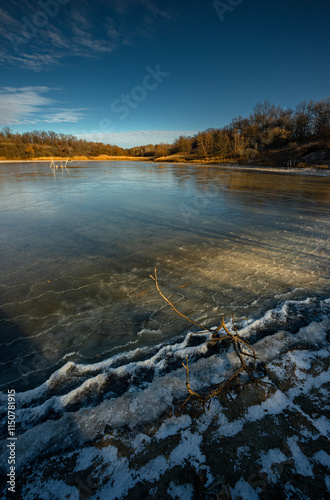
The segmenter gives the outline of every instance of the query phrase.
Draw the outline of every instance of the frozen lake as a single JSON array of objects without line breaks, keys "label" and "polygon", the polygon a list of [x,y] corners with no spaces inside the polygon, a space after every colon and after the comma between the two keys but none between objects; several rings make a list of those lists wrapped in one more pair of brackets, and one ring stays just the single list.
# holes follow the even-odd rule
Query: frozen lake
[{"label": "frozen lake", "polygon": [[1,259],[0,265],[1,389],[14,387],[16,391],[27,390],[43,383],[50,375],[68,362],[91,364],[105,360],[119,353],[167,341],[191,329],[159,296],[149,276],[157,266],[159,282],[165,294],[187,315],[208,326],[217,325],[222,315],[239,323],[246,317],[257,317],[282,301],[325,295],[329,289],[329,230],[330,178],[290,174],[264,173],[212,166],[154,164],[139,162],[71,162],[66,169],[51,170],[48,163],[0,164],[0,223]]}]

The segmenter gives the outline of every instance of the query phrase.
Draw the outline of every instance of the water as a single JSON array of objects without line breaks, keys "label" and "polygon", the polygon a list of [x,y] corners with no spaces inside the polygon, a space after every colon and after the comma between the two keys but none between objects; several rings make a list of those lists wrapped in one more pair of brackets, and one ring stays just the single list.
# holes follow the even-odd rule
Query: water
[{"label": "water", "polygon": [[18,391],[35,388],[70,361],[73,366],[106,362],[114,356],[140,348],[151,353],[157,344],[170,341],[191,328],[186,321],[178,317],[158,294],[149,276],[156,265],[161,288],[183,313],[208,326],[219,324],[220,317],[234,318],[238,325],[246,318],[258,317],[282,301],[324,295],[329,291],[329,226],[330,182],[328,178],[287,174],[265,173],[206,166],[168,165],[137,162],[72,162],[67,169],[51,171],[48,163],[0,164],[0,227],[1,259],[0,266],[1,389],[14,387]]}]

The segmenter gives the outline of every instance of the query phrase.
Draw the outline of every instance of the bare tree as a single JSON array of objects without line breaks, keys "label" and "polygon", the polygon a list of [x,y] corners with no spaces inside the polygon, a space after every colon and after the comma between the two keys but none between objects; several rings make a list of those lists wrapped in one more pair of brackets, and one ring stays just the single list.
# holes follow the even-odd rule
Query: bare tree
[{"label": "bare tree", "polygon": [[330,98],[328,98],[314,103],[312,110],[314,134],[316,136],[322,138],[330,135]]},{"label": "bare tree", "polygon": [[313,109],[315,104],[314,101],[307,102],[303,101],[296,106],[295,112],[293,116],[292,121],[293,136],[298,139],[307,138],[313,134]]}]

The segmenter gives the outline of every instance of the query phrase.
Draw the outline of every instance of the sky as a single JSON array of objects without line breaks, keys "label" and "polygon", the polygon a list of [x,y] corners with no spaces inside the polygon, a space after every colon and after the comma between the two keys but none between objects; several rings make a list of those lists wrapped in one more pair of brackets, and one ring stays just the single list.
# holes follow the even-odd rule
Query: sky
[{"label": "sky", "polygon": [[330,32],[329,28],[330,4],[329,0],[277,0],[199,0],[11,0],[0,4],[0,127],[9,126],[13,131],[52,130],[90,140],[130,147],[152,143],[172,143],[179,135],[192,135],[204,129],[224,127],[237,115],[248,116],[256,103],[268,100],[285,108],[292,107],[304,100],[321,99],[330,96]]}]

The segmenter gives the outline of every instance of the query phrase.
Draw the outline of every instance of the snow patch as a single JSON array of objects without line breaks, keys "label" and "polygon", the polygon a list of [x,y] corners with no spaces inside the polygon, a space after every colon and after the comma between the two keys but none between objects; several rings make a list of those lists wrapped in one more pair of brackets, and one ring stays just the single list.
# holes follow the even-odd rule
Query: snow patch
[{"label": "snow patch", "polygon": [[314,477],[314,473],[313,472],[312,467],[308,459],[302,452],[298,444],[298,440],[297,436],[293,436],[288,438],[287,442],[291,452],[295,464],[295,468],[298,474],[305,476],[309,476]]},{"label": "snow patch", "polygon": [[262,466],[261,472],[265,472],[268,476],[269,480],[273,483],[276,483],[278,479],[278,475],[274,471],[274,464],[279,464],[286,461],[287,458],[277,447],[276,449],[271,449],[266,452],[262,452],[259,461]]},{"label": "snow patch", "polygon": [[194,489],[192,485],[191,484],[181,485],[177,485],[172,481],[169,485],[167,492],[171,497],[174,500],[190,500],[193,498],[194,494]]}]

